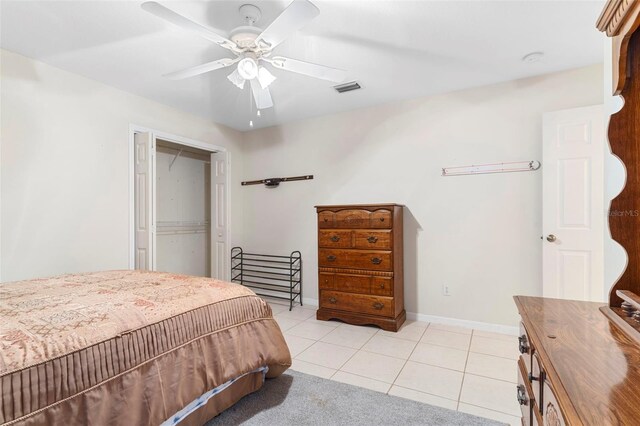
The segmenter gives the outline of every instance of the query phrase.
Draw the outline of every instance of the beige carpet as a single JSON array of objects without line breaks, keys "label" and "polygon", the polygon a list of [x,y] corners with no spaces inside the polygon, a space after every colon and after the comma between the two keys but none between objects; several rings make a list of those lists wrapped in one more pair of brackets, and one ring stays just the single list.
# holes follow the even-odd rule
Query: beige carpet
[{"label": "beige carpet", "polygon": [[459,426],[501,425],[502,423],[443,408],[429,405],[373,391],[366,389],[289,370],[279,378],[267,380],[260,390],[244,398],[235,405],[206,424],[206,426],[254,425],[258,426],[271,425],[321,425],[325,426],[338,425],[391,425],[395,426],[416,425],[446,425]]}]

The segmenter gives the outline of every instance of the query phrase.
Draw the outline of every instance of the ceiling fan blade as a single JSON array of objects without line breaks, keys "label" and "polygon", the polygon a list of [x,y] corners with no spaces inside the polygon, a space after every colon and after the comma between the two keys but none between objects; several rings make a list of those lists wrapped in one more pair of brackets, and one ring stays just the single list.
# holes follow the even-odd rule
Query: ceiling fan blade
[{"label": "ceiling fan blade", "polygon": [[293,33],[298,30],[319,15],[320,11],[315,5],[308,0],[294,0],[258,37],[255,41],[258,46],[260,43],[265,44],[272,49],[283,41]]},{"label": "ceiling fan blade", "polygon": [[262,88],[260,84],[256,78],[250,80],[251,89],[252,89],[253,96],[257,109],[265,109],[273,107],[273,102],[268,88]]},{"label": "ceiling fan blade", "polygon": [[163,77],[170,79],[176,80],[188,78],[233,65],[233,64],[238,62],[241,58],[232,59],[228,58],[224,58],[219,60],[218,60],[181,70],[173,72],[163,75]]},{"label": "ceiling fan blade", "polygon": [[337,83],[343,82],[347,76],[347,72],[343,70],[294,59],[279,56],[271,58],[261,58],[264,60],[272,64],[274,67],[285,70]]},{"label": "ceiling fan blade", "polygon": [[181,28],[195,33],[227,49],[236,51],[238,49],[236,44],[230,40],[218,34],[210,28],[197,23],[189,19],[154,1],[148,1],[141,5],[142,9]]}]

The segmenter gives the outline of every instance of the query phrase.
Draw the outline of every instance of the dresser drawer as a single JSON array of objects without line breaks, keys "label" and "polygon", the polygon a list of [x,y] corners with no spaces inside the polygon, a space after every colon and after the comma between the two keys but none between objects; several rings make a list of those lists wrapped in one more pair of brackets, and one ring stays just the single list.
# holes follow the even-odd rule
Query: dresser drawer
[{"label": "dresser drawer", "polygon": [[325,272],[319,272],[319,288],[326,290],[333,290],[351,293],[369,294],[383,296],[393,296],[393,278],[368,275],[363,271],[365,274]]},{"label": "dresser drawer", "polygon": [[388,229],[392,228],[392,211],[385,209],[381,209],[372,211],[361,209],[349,209],[335,212],[323,211],[318,213],[319,225],[322,228],[328,228],[328,224],[333,222],[336,228],[364,229],[368,229],[372,228],[377,229],[379,228]]},{"label": "dresser drawer", "polygon": [[335,275],[335,274],[330,273],[326,273],[320,272],[319,275],[319,288],[322,289],[326,289],[330,290],[334,289]]},{"label": "dresser drawer", "polygon": [[322,212],[318,212],[318,227],[321,228],[334,228],[335,226],[335,213],[331,211],[320,211]]},{"label": "dresser drawer", "polygon": [[319,266],[324,267],[349,268],[385,271],[392,271],[393,267],[391,251],[377,251],[341,249],[333,249],[319,248]]},{"label": "dresser drawer", "polygon": [[389,277],[381,277],[373,276],[371,283],[371,294],[377,295],[388,296],[393,296],[393,279]]},{"label": "dresser drawer", "polygon": [[335,213],[336,227],[339,228],[371,228],[371,213],[367,210],[357,210],[342,210]]},{"label": "dresser drawer", "polygon": [[371,213],[371,228],[392,228],[392,211],[384,209],[380,209],[375,211]]},{"label": "dresser drawer", "polygon": [[390,317],[394,317],[393,298],[374,296],[359,294],[353,294],[335,291],[321,290],[320,307],[324,308],[382,316]]},{"label": "dresser drawer", "polygon": [[334,290],[352,293],[360,293],[369,294],[371,287],[371,276],[348,274],[336,274],[334,282]]},{"label": "dresser drawer", "polygon": [[371,231],[357,230],[353,231],[354,237],[353,239],[354,243],[354,248],[359,249],[372,249],[377,250],[392,249],[392,239],[391,230],[383,230]]},{"label": "dresser drawer", "polygon": [[320,230],[318,234],[318,239],[319,247],[338,248],[351,248],[353,235],[352,231],[348,230]]}]

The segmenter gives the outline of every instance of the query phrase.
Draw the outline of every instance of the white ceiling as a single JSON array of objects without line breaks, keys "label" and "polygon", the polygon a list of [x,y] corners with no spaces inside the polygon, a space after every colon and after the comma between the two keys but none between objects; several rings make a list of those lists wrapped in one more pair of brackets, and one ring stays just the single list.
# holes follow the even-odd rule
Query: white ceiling
[{"label": "white ceiling", "polygon": [[[349,70],[349,79],[359,81],[363,90],[337,95],[330,83],[271,68],[278,78],[271,86],[275,107],[262,112],[262,116],[254,121],[256,128],[394,101],[499,82],[602,62],[603,37],[595,28],[595,22],[605,1],[349,1],[314,0],[321,12],[319,17],[276,49],[276,54]],[[192,34],[184,32],[143,11],[139,1],[13,1],[1,0],[0,45],[4,48],[182,110],[205,117],[240,130],[248,130],[249,117],[254,117],[247,87],[242,92],[225,79],[231,70],[225,69],[182,81],[164,80],[162,74],[232,55],[228,51]],[[263,16],[257,25],[264,28],[288,5],[288,0],[242,0],[238,1],[160,1],[165,5],[201,23],[217,28],[224,34],[242,23],[237,8],[248,1],[262,8]],[[532,51],[544,51],[543,62],[528,64],[520,59]]]}]

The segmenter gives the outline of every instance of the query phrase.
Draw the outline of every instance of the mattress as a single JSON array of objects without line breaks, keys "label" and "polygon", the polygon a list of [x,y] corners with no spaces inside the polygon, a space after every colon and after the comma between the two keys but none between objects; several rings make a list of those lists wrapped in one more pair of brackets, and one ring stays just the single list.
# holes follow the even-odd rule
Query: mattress
[{"label": "mattress", "polygon": [[199,411],[184,418],[179,424],[200,424],[262,385],[263,377],[276,377],[291,365],[290,353],[269,306],[249,290],[239,285],[207,278],[143,271],[108,271],[0,284],[0,424],[39,425],[69,424],[96,425],[157,425],[163,423],[208,392],[226,383],[234,384],[203,405]]}]

